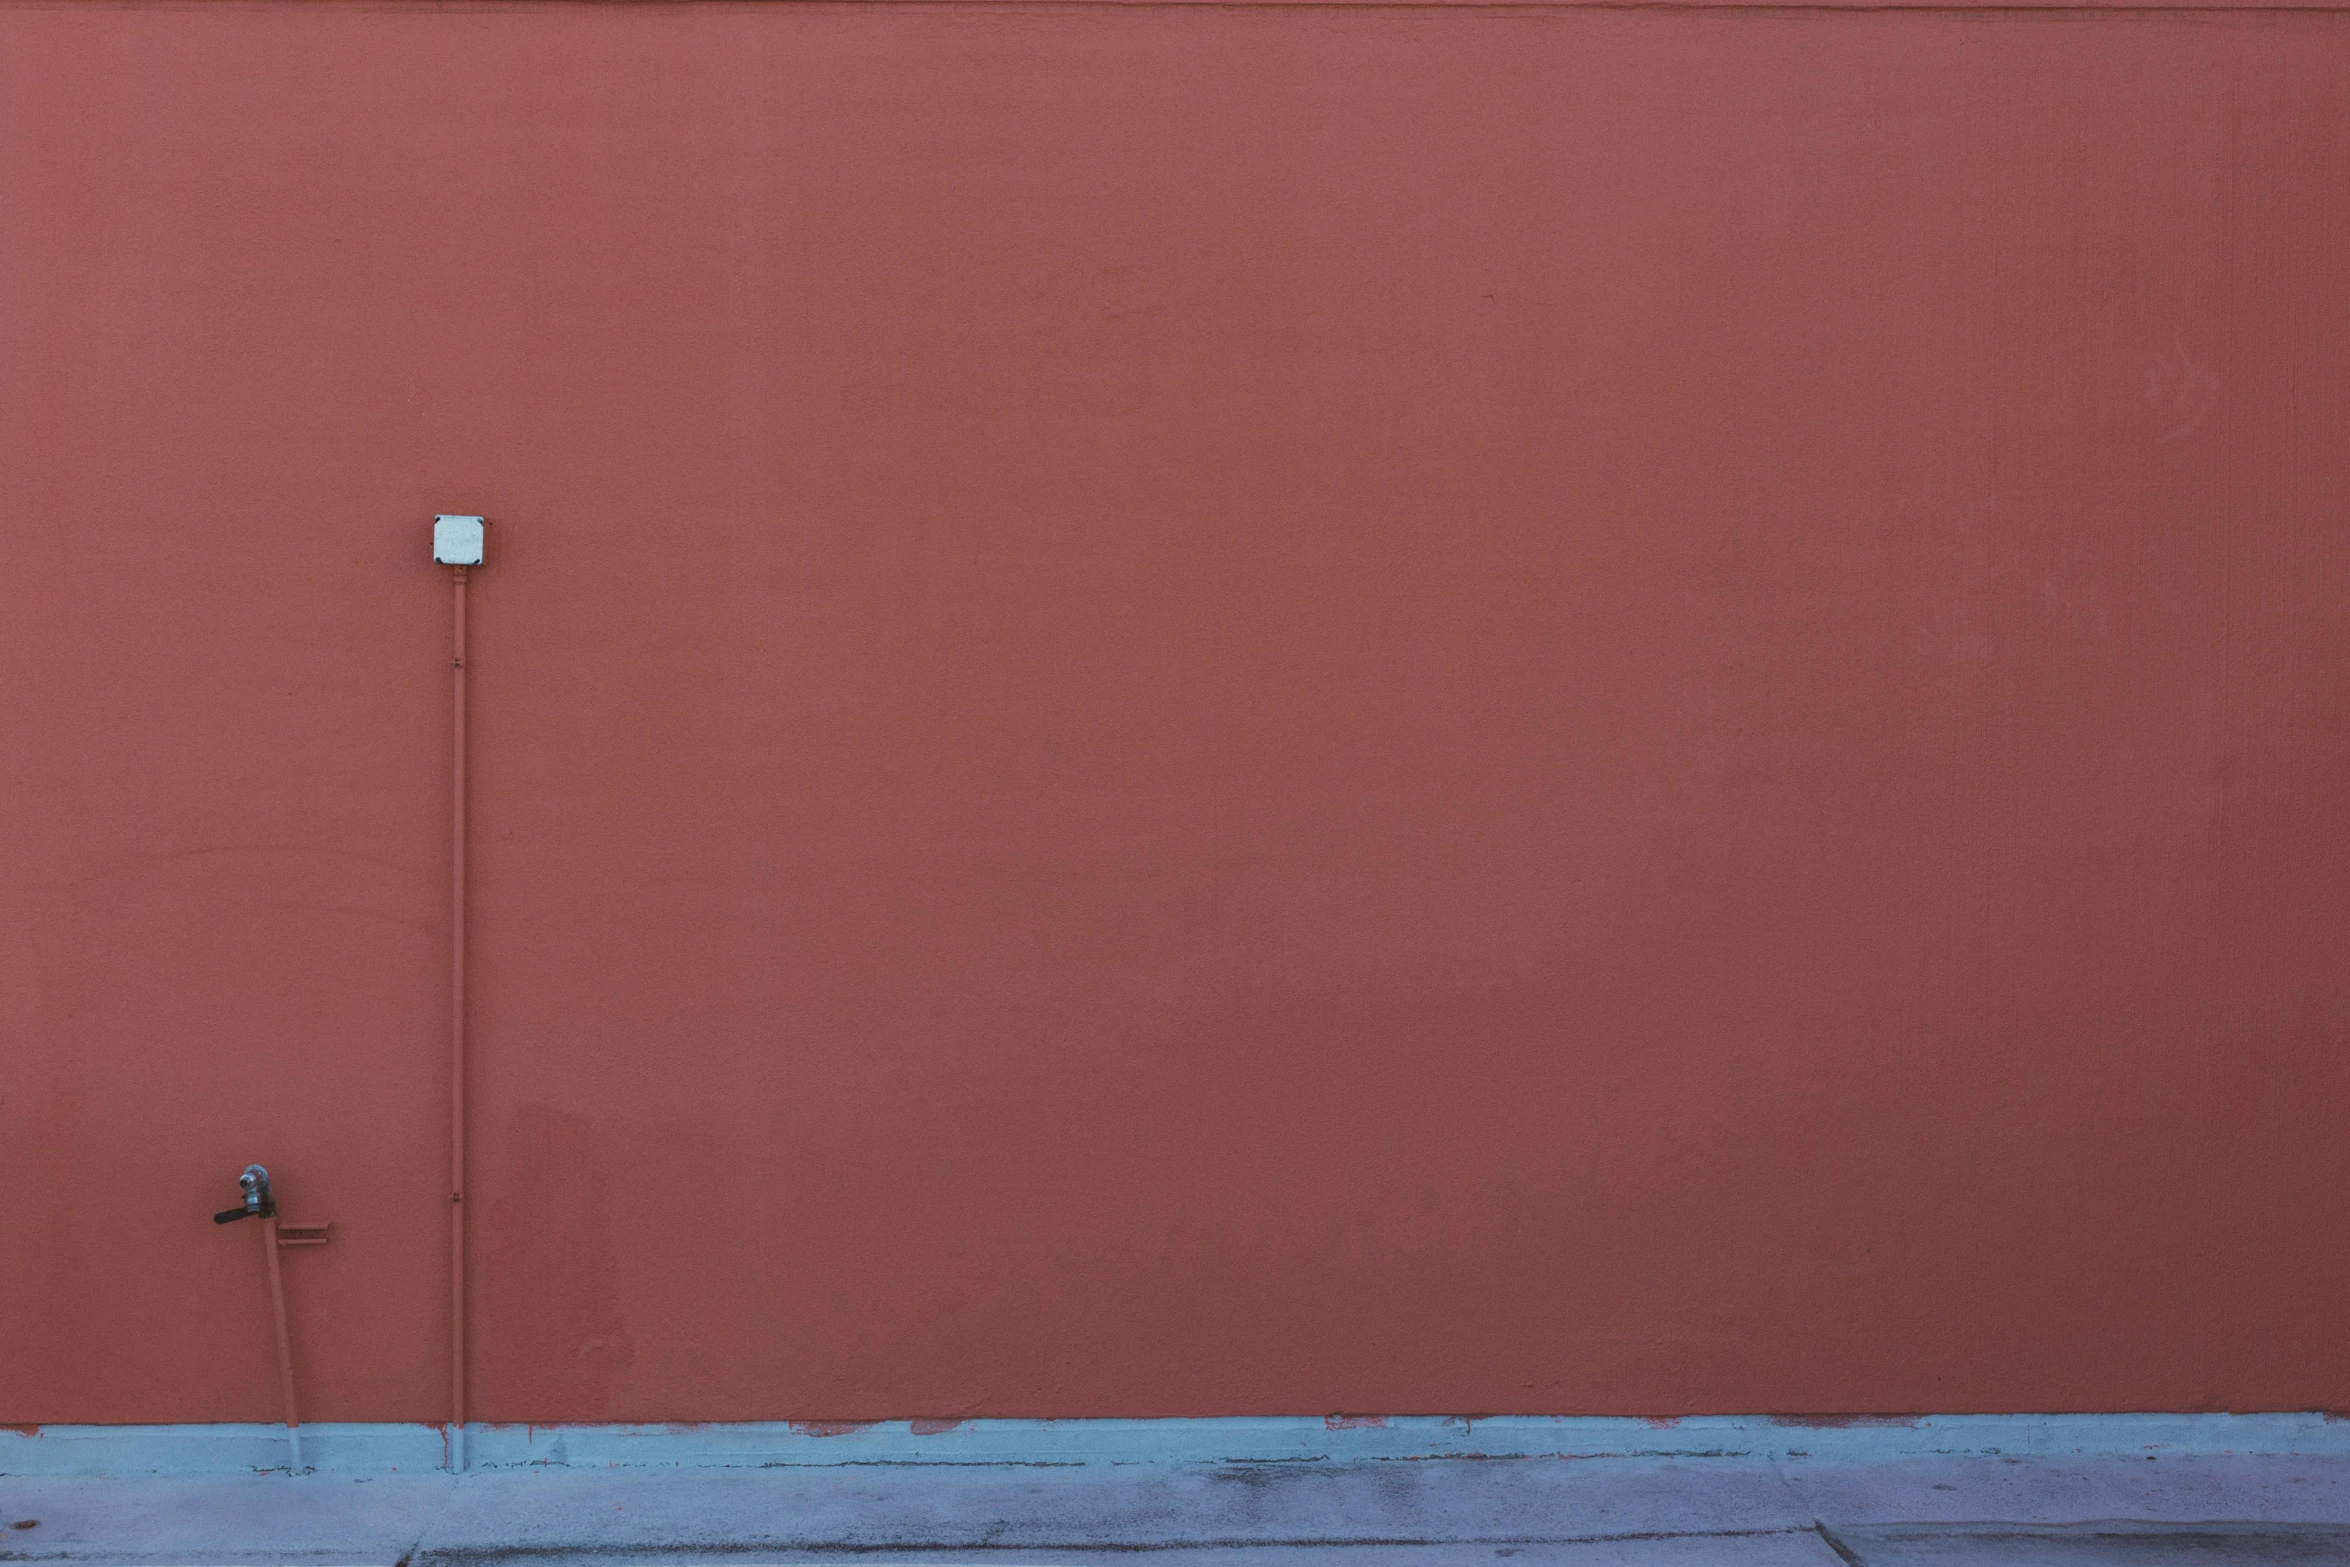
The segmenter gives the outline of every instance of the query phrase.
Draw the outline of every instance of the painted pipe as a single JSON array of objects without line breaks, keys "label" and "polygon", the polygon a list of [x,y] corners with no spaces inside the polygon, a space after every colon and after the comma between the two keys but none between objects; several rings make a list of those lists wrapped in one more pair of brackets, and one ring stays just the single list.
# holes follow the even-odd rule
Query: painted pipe
[{"label": "painted pipe", "polygon": [[466,1054],[467,670],[467,595],[469,568],[485,561],[485,517],[443,514],[433,520],[433,560],[453,568],[452,671],[452,741],[450,1107],[451,1412],[448,1457],[451,1472],[464,1470],[467,1413],[466,1156]]},{"label": "painted pipe", "polygon": [[300,1475],[304,1470],[289,1323],[279,1252],[283,1246],[325,1244],[332,1222],[281,1225],[268,1170],[258,1163],[248,1165],[237,1179],[244,1200],[240,1206],[213,1215],[216,1226],[257,1216],[261,1221],[280,1384],[290,1450],[289,1475]]},{"label": "painted pipe", "polygon": [[290,1443],[290,1474],[300,1475],[304,1469],[292,1355],[280,1255],[279,1221],[274,1212],[264,1215],[262,1229],[275,1331],[275,1337],[285,1421]]},{"label": "painted pipe", "polygon": [[467,729],[467,566],[453,567],[453,752],[452,799],[450,1094],[451,1419],[448,1454],[451,1472],[465,1469],[464,1439],[467,1414],[466,1362],[466,959]]}]

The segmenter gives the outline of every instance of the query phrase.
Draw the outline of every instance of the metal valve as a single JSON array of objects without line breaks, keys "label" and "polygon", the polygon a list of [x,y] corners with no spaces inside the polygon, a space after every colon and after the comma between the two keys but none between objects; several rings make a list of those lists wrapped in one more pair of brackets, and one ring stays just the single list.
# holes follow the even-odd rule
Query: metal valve
[{"label": "metal valve", "polygon": [[216,1213],[213,1217],[215,1224],[224,1224],[250,1217],[271,1218],[277,1214],[267,1169],[257,1163],[248,1166],[238,1177],[238,1183],[243,1193],[243,1206]]}]

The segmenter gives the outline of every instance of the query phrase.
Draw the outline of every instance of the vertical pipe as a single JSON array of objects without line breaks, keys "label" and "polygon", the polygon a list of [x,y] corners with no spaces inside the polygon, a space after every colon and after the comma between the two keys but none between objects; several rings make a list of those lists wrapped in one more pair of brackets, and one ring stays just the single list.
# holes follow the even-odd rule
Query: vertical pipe
[{"label": "vertical pipe", "polygon": [[283,1288],[277,1218],[273,1215],[263,1218],[262,1235],[266,1258],[285,1422],[288,1429],[290,1448],[289,1474],[300,1474],[304,1469],[287,1313]]},{"label": "vertical pipe", "polygon": [[466,986],[467,622],[467,568],[458,565],[453,571],[453,739],[452,808],[450,1098],[451,1409],[448,1465],[453,1473],[465,1469],[466,1379],[466,1230],[464,1203],[466,1184]]}]

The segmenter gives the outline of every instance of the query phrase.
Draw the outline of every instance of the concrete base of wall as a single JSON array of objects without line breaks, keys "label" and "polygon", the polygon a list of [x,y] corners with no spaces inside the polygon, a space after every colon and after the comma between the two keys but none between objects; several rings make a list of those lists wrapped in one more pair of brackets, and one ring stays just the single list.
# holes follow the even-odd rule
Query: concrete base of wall
[{"label": "concrete base of wall", "polygon": [[[1052,1468],[1136,1464],[1348,1464],[1473,1458],[1759,1458],[1863,1462],[1905,1457],[2012,1457],[2103,1459],[2148,1456],[2284,1455],[2350,1457],[2350,1420],[2305,1412],[2251,1414],[1949,1415],[1845,1418],[1709,1416],[1662,1420],[1585,1417],[1262,1417],[1207,1419],[827,1423],[783,1422],[634,1425],[470,1425],[466,1437],[468,1468],[584,1467],[747,1468],[966,1465]],[[289,1445],[284,1427],[259,1423],[137,1426],[58,1425],[0,1432],[0,1475],[59,1476],[234,1474],[286,1469]],[[413,1473],[444,1468],[448,1451],[443,1428],[402,1423],[327,1423],[303,1427],[305,1467],[321,1473]]]},{"label": "concrete base of wall", "polygon": [[2217,1563],[2350,1563],[2350,1458],[2194,1455],[2175,1452],[2096,1458],[1913,1456],[1878,1462],[1744,1456],[1311,1463],[832,1463],[769,1468],[507,1467],[471,1473],[0,1477],[0,1561],[95,1567],[779,1567],[788,1563],[1107,1567],[1578,1567],[2212,1567]]}]

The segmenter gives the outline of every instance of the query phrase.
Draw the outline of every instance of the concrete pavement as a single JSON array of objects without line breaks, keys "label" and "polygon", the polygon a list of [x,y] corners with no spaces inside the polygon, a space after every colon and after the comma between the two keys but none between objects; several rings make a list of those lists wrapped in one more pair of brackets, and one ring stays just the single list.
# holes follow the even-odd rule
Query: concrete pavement
[{"label": "concrete pavement", "polygon": [[1343,1464],[836,1466],[763,1469],[511,1469],[470,1474],[266,1475],[151,1478],[0,1478],[2,1561],[123,1564],[140,1567],[281,1563],[341,1567],[450,1567],[506,1561],[572,1567],[593,1563],[980,1562],[1150,1562],[1383,1567],[1391,1563],[1668,1567],[2181,1567],[2236,1563],[2350,1563],[2350,1458],[2206,1457],[2141,1459],[1915,1458],[1854,1463],[1754,1457],[1374,1461]]}]

